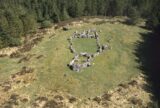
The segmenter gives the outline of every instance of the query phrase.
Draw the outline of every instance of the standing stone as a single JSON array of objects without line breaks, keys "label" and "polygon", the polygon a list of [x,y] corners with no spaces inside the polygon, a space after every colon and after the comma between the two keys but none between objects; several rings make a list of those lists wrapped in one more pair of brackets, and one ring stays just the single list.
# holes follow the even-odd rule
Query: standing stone
[{"label": "standing stone", "polygon": [[76,52],[72,45],[71,44],[70,49],[72,53],[76,53]]},{"label": "standing stone", "polygon": [[104,50],[108,49],[108,46],[106,45],[102,45],[102,50]]},{"label": "standing stone", "polygon": [[76,71],[79,72],[81,67],[81,65],[79,64],[73,64],[72,69],[74,70],[72,71]]}]

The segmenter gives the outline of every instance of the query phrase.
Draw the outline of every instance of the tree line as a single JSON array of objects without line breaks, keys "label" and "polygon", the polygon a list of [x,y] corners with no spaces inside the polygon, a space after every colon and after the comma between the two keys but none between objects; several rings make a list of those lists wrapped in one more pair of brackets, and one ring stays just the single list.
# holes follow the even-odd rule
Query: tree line
[{"label": "tree line", "polygon": [[136,17],[143,17],[149,19],[148,24],[152,27],[157,25],[160,21],[160,9],[159,4],[160,6],[160,1],[158,0],[0,0],[0,48],[2,48],[8,46],[15,46],[21,44],[20,38],[26,35],[26,34],[34,32],[37,27],[39,26],[43,28],[47,27],[51,25],[51,23],[55,23],[72,18],[83,16],[127,16],[135,18]]}]

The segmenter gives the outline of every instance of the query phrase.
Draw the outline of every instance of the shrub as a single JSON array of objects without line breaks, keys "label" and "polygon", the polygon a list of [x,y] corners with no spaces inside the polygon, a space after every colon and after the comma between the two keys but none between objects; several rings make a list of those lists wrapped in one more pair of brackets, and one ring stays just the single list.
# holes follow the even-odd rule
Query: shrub
[{"label": "shrub", "polygon": [[1,39],[0,40],[0,48],[3,48],[3,43]]},{"label": "shrub", "polygon": [[1,47],[1,48],[9,46],[12,47],[21,45],[21,43],[20,38],[16,38],[9,35],[5,33],[1,33],[0,35]]},{"label": "shrub", "polygon": [[153,15],[154,16],[150,16],[152,17],[148,19],[146,23],[146,27],[149,29],[153,29],[155,27],[160,23],[158,19],[158,18]]},{"label": "shrub", "polygon": [[60,22],[60,20],[59,16],[55,13],[51,16],[52,21],[56,23]]},{"label": "shrub", "polygon": [[138,23],[138,19],[140,18],[140,15],[136,8],[133,7],[129,9],[129,14],[128,15],[130,19],[127,20],[127,24],[134,25]]},{"label": "shrub", "polygon": [[24,34],[33,33],[35,31],[36,31],[37,26],[37,22],[35,18],[34,19],[34,15],[30,14],[26,14],[26,15],[21,16],[21,20],[23,23],[23,30]]},{"label": "shrub", "polygon": [[42,22],[41,27],[44,28],[48,28],[52,26],[52,25],[51,21],[47,20],[46,20]]},{"label": "shrub", "polygon": [[16,38],[10,37],[8,43],[9,41],[9,45],[10,47],[22,45],[21,44],[20,38]]}]

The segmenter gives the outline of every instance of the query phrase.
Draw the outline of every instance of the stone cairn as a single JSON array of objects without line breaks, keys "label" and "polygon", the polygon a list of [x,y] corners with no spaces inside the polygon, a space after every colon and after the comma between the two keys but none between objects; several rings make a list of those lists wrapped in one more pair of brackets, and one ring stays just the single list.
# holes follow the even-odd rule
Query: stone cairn
[{"label": "stone cairn", "polygon": [[[87,30],[83,32],[79,33],[80,32],[76,31],[72,34],[74,35],[69,38],[68,39],[70,46],[69,44],[69,48],[71,52],[72,53],[74,54],[74,58],[72,60],[68,65],[69,68],[74,71],[79,72],[83,69],[88,67],[92,66],[92,63],[91,63],[93,59],[94,58],[106,50],[109,49],[108,45],[101,45],[99,39],[100,41],[99,36],[99,35],[97,31],[95,30],[97,29],[91,29]],[[97,52],[92,54],[85,52],[81,52],[78,54],[74,48],[73,45],[73,39],[77,39],[75,38],[79,39],[77,38],[83,38],[83,39],[87,38],[96,39],[97,48]],[[79,59],[80,57],[84,57],[87,59],[85,60],[81,63],[80,64],[80,59]]]}]

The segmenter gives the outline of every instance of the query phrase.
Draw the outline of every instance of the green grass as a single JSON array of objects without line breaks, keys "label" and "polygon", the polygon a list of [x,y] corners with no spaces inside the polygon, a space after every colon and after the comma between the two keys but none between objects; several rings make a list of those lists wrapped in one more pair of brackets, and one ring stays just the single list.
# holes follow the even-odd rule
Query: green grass
[{"label": "green grass", "polygon": [[80,53],[81,52],[95,53],[96,52],[98,48],[97,49],[96,39],[82,38],[76,38],[78,39],[73,39],[73,47],[75,48],[76,52]]},{"label": "green grass", "polygon": [[[68,92],[74,95],[81,97],[90,97],[99,95],[106,91],[115,87],[120,83],[125,82],[129,80],[141,71],[136,68],[139,64],[136,61],[136,57],[134,54],[134,50],[136,47],[136,42],[141,40],[140,33],[144,33],[148,31],[141,28],[134,26],[129,26],[121,24],[111,24],[107,23],[99,25],[86,24],[81,27],[72,28],[68,31],[56,31],[56,37],[53,39],[49,39],[47,35],[40,44],[32,49],[29,53],[39,55],[44,55],[45,57],[38,60],[34,56],[30,61],[25,63],[17,64],[18,59],[0,58],[0,82],[5,81],[13,73],[15,73],[20,70],[23,65],[35,68],[35,72],[38,79],[32,83],[28,86],[13,90],[12,92],[16,92],[30,95],[31,99],[35,99],[35,94],[43,94],[50,91],[57,90]],[[84,69],[82,72],[78,73],[70,70],[67,65],[73,57],[73,55],[68,48],[69,44],[67,40],[73,33],[74,31],[79,30],[89,29],[90,28],[97,28],[97,30],[101,30],[100,37],[100,41],[102,45],[108,43],[112,48],[112,50],[109,50],[101,54],[93,60],[94,65],[92,67]],[[96,49],[94,40],[87,39],[87,40],[78,39],[74,41],[74,43],[76,48],[79,52],[83,50],[87,52],[95,52]],[[111,39],[110,43],[107,42],[110,37]],[[65,73],[66,77],[63,77]]]}]

